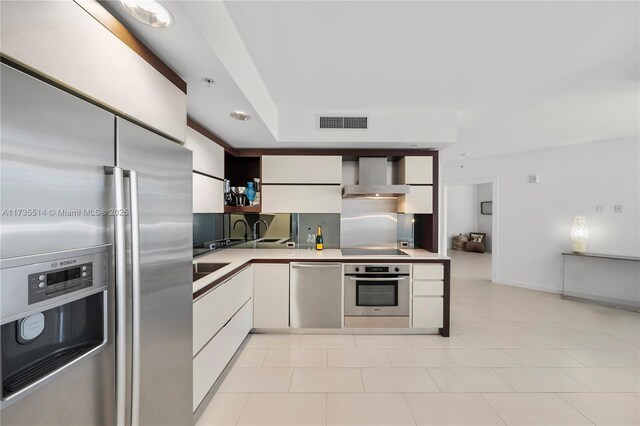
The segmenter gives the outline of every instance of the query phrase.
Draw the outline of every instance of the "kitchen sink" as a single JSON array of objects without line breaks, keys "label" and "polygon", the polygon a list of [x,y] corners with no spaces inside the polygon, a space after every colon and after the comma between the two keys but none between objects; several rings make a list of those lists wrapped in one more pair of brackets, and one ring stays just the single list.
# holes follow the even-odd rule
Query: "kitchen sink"
[{"label": "kitchen sink", "polygon": [[216,263],[202,262],[193,264],[193,280],[194,282],[230,264],[228,263]]}]

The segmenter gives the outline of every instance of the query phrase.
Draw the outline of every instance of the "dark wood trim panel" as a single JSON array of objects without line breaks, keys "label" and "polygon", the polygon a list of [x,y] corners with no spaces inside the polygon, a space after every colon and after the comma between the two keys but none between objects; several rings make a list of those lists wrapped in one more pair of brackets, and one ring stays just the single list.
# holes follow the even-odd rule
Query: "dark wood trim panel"
[{"label": "dark wood trim panel", "polygon": [[261,206],[225,206],[224,208],[224,212],[227,213],[261,213]]},{"label": "dark wood trim panel", "polygon": [[197,174],[210,178],[221,181],[224,181],[224,179],[219,177],[214,176],[206,173],[194,170],[193,169],[193,173]]},{"label": "dark wood trim panel", "polygon": [[185,94],[187,93],[187,83],[137,38],[119,21],[112,15],[96,0],[74,0],[74,2],[125,44],[159,72]]},{"label": "dark wood trim panel", "polygon": [[439,329],[440,334],[444,337],[450,337],[450,297],[451,293],[450,288],[450,261],[446,260],[444,263],[444,274],[443,309],[443,327]]},{"label": "dark wood trim panel", "polygon": [[237,150],[230,145],[220,137],[203,126],[191,118],[187,116],[187,126],[192,129],[209,139],[223,148],[227,152],[232,155],[237,156]]},{"label": "dark wood trim panel", "polygon": [[436,152],[433,159],[433,192],[432,196],[433,202],[433,212],[431,216],[431,223],[428,230],[429,232],[425,239],[429,247],[427,250],[434,253],[439,253],[439,248],[438,244],[439,234],[438,220],[439,218],[439,154]]},{"label": "dark wood trim panel", "polygon": [[237,149],[235,155],[241,157],[256,157],[264,155],[337,155],[345,157],[391,157],[394,159],[406,156],[437,156],[438,150],[420,149],[333,149],[311,148],[265,148],[263,149]]},{"label": "dark wood trim panel", "polygon": [[338,183],[262,183],[261,186],[342,186],[342,184]]}]

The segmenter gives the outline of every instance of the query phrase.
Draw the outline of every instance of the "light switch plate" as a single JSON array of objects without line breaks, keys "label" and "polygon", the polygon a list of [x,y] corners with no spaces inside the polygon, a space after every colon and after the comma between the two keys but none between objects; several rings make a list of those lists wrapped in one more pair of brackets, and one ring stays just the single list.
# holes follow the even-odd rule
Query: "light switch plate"
[{"label": "light switch plate", "polygon": [[615,204],[614,207],[614,212],[617,213],[622,213],[622,205],[620,204]]},{"label": "light switch plate", "polygon": [[596,207],[596,212],[599,213],[603,213],[604,211],[604,205],[602,204],[597,204]]}]

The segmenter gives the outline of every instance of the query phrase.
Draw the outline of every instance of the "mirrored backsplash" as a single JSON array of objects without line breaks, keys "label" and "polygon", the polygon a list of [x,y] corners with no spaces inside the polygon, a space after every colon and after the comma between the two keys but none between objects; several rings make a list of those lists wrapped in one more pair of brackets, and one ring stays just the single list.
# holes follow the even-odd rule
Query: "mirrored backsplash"
[{"label": "mirrored backsplash", "polygon": [[257,225],[258,237],[260,238],[277,239],[290,238],[291,234],[291,214],[269,214],[247,213],[239,213],[235,214],[225,214],[225,238],[237,239],[245,237],[245,230],[247,239],[252,239],[253,227],[257,221],[263,221],[267,223],[266,227],[263,222]]},{"label": "mirrored backsplash", "polygon": [[193,213],[193,242],[194,246],[207,242],[219,240],[225,238],[224,233],[224,213]]},{"label": "mirrored backsplash", "polygon": [[322,226],[323,239],[324,249],[341,248],[341,225],[340,214],[331,214],[327,213],[323,214],[300,213],[298,214],[292,214],[292,234],[297,246],[302,248],[308,246],[307,239],[307,234],[317,234],[317,226]]},{"label": "mirrored backsplash", "polygon": [[359,247],[371,247],[400,248],[400,242],[407,242],[410,247],[414,247],[415,226],[414,215],[395,213],[396,199],[352,199],[343,201],[343,214],[322,214],[300,213],[285,214],[229,213],[201,213],[193,214],[193,241],[194,247],[225,239],[253,239],[253,225],[258,221],[266,221],[268,228],[261,222],[258,226],[258,238],[293,240],[299,248],[307,247],[307,234],[317,234],[317,226],[323,226],[324,248]]}]

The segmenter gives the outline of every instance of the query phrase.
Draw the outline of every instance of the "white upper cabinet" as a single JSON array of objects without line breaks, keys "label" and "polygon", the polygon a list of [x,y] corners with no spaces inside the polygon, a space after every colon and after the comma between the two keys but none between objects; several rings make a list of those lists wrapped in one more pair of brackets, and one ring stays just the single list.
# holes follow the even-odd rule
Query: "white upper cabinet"
[{"label": "white upper cabinet", "polygon": [[197,173],[193,173],[193,198],[193,213],[224,213],[224,204],[223,181],[206,176]]},{"label": "white upper cabinet", "polygon": [[289,183],[302,184],[342,184],[342,156],[302,156],[264,155],[262,158],[262,184],[285,184]]},{"label": "white upper cabinet", "polygon": [[342,209],[342,204],[341,187],[338,185],[262,185],[262,213],[341,213]]},{"label": "white upper cabinet", "polygon": [[[82,2],[60,1],[48,1],[42,2],[26,1],[6,2],[2,1],[2,21],[0,37],[3,55],[55,80],[59,83],[110,108],[121,112],[180,141],[185,140],[185,119],[187,111],[187,95],[159,72],[142,57],[83,9]],[[90,7],[102,9],[97,2]],[[105,9],[103,15],[110,16]]]},{"label": "white upper cabinet", "polygon": [[410,186],[410,194],[403,195],[398,198],[397,208],[399,213],[425,214],[429,214],[433,213],[433,186]]},{"label": "white upper cabinet", "polygon": [[223,179],[224,179],[224,149],[217,144],[190,127],[187,127],[186,135],[185,146],[193,152],[193,170]]},{"label": "white upper cabinet", "polygon": [[433,157],[429,156],[408,156],[401,159],[398,163],[398,184],[415,184],[419,185],[426,184],[433,184]]}]

